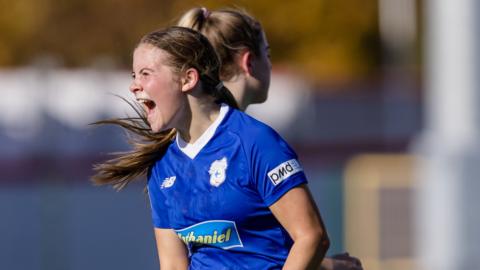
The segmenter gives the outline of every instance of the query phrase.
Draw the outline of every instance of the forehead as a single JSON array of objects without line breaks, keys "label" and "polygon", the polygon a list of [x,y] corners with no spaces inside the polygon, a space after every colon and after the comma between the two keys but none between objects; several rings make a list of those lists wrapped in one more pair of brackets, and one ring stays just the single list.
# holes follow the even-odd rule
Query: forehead
[{"label": "forehead", "polygon": [[143,68],[145,66],[154,67],[152,66],[158,65],[165,64],[168,56],[166,52],[152,45],[143,43],[138,46],[134,51],[133,56],[133,67]]}]

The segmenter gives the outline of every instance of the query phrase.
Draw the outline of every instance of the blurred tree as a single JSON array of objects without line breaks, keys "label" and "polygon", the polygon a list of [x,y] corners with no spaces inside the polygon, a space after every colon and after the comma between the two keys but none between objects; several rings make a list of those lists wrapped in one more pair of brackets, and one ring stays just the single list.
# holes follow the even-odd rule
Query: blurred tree
[{"label": "blurred tree", "polygon": [[[53,56],[67,67],[91,66],[99,59],[111,59],[116,67],[129,68],[132,47],[143,34],[154,29],[172,24],[186,10],[192,7],[201,5],[213,9],[233,6],[231,1],[206,0],[201,2],[192,0],[177,1],[171,0],[98,0],[94,1],[78,0],[22,0],[12,1],[0,0],[0,66],[15,66],[28,64],[43,55]],[[240,0],[235,2],[236,6],[244,8],[261,21],[266,31],[272,50],[273,61],[275,65],[293,67],[317,80],[337,80],[350,79],[376,73],[379,67],[380,49],[377,26],[377,0],[301,0],[280,2],[271,0],[266,1]]]},{"label": "blurred tree", "polygon": [[31,0],[24,0],[14,1],[0,0],[0,66],[6,66],[19,64],[21,63],[31,56],[28,48],[31,46],[32,38],[38,30],[38,28],[46,19],[47,9],[48,5],[43,5],[43,2],[38,2]]}]

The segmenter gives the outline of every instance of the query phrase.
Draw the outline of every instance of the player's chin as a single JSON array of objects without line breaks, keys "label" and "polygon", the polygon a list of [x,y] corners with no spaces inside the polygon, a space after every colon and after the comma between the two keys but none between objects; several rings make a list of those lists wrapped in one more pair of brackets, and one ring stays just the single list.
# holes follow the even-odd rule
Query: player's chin
[{"label": "player's chin", "polygon": [[158,133],[166,131],[171,129],[175,127],[169,124],[162,123],[158,123],[156,124],[151,124],[151,129],[153,133]]},{"label": "player's chin", "polygon": [[153,122],[149,122],[150,126],[151,129],[153,133],[157,133],[163,131],[167,129],[168,128],[164,127],[163,123],[158,123],[160,122],[151,121]]},{"label": "player's chin", "polygon": [[254,103],[259,104],[259,103],[263,103],[267,100],[268,96],[268,89],[267,91],[263,90],[265,91],[258,93],[254,102]]},{"label": "player's chin", "polygon": [[148,114],[147,119],[148,122],[152,132],[157,133],[163,130],[164,123],[163,122],[154,111],[153,111]]}]

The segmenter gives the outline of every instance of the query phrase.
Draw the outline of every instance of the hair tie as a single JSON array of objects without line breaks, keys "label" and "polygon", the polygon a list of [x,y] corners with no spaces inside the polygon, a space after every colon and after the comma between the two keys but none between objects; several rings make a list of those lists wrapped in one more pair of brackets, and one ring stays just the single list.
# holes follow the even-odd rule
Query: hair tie
[{"label": "hair tie", "polygon": [[223,82],[219,82],[215,87],[215,88],[217,91],[221,91],[224,86]]},{"label": "hair tie", "polygon": [[201,8],[203,12],[204,19],[206,19],[210,16],[211,12],[206,9],[208,8],[203,7]]}]

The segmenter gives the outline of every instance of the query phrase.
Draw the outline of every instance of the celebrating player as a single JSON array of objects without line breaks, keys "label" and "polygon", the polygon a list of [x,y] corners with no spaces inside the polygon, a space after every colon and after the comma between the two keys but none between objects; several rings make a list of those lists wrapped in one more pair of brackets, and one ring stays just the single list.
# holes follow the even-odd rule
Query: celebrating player
[{"label": "celebrating player", "polygon": [[[308,189],[305,175],[295,153],[273,129],[236,109],[236,102],[220,80],[220,62],[212,46],[205,37],[196,31],[181,27],[171,27],[164,30],[152,32],[141,39],[133,54],[133,81],[129,89],[143,106],[144,114],[137,118],[107,120],[99,123],[116,123],[141,137],[134,143],[135,149],[97,167],[96,182],[122,188],[139,175],[148,173],[148,186],[161,269],[317,269],[330,245],[322,220]],[[250,61],[250,77],[244,82],[249,85],[269,85],[270,63],[267,56]]]}]

